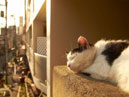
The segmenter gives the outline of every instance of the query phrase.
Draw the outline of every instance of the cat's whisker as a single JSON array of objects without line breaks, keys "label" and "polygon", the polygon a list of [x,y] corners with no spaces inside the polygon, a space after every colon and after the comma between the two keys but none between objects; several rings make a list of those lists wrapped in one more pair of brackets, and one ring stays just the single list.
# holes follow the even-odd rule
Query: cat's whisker
[{"label": "cat's whisker", "polygon": [[72,44],[71,42],[70,44],[70,49],[72,50],[73,49]]},{"label": "cat's whisker", "polygon": [[60,57],[65,58],[66,58],[67,55],[63,55]]}]

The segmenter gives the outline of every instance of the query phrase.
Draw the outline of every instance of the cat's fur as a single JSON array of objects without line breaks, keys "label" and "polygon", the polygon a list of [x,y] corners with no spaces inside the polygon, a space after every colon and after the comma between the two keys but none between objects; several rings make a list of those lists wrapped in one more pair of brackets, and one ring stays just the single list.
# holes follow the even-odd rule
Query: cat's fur
[{"label": "cat's fur", "polygon": [[96,79],[109,81],[115,83],[124,91],[128,93],[129,93],[129,41],[125,40],[111,40],[105,41],[107,40],[101,40],[95,43],[94,46],[90,46],[85,38],[81,36],[78,40],[79,47],[74,49],[67,54],[67,65],[69,69],[75,72],[89,73],[91,76],[92,77]]}]

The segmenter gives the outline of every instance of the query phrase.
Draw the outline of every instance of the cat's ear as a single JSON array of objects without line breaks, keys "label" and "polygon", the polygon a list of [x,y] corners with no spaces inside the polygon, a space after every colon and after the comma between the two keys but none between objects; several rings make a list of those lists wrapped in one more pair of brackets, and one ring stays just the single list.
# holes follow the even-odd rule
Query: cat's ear
[{"label": "cat's ear", "polygon": [[90,48],[90,46],[86,38],[82,36],[80,36],[77,41],[79,46],[79,48],[86,49]]}]

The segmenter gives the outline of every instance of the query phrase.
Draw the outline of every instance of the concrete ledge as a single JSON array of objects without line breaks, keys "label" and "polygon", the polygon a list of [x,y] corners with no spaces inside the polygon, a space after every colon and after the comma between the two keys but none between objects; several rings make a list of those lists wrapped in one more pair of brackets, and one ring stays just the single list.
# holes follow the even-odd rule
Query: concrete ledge
[{"label": "concrete ledge", "polygon": [[123,92],[117,87],[106,82],[98,81],[92,79],[80,74],[75,74],[69,71],[66,66],[56,66],[54,67],[53,80],[53,97],[129,97],[129,95]]}]

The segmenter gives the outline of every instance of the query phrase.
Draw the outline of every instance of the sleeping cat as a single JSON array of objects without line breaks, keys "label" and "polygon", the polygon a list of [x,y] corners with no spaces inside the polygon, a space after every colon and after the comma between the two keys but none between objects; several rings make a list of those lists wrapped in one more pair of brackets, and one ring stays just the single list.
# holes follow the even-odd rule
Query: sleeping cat
[{"label": "sleeping cat", "polygon": [[67,54],[67,67],[71,70],[75,72],[79,72],[86,73],[90,74],[91,77],[96,79],[109,81],[113,83],[115,83],[124,91],[128,93],[129,93],[129,41],[125,40],[107,40],[109,41],[104,40],[100,40],[93,45],[95,46],[90,45],[85,37],[80,36],[78,39],[78,48],[76,48],[71,51]]}]

